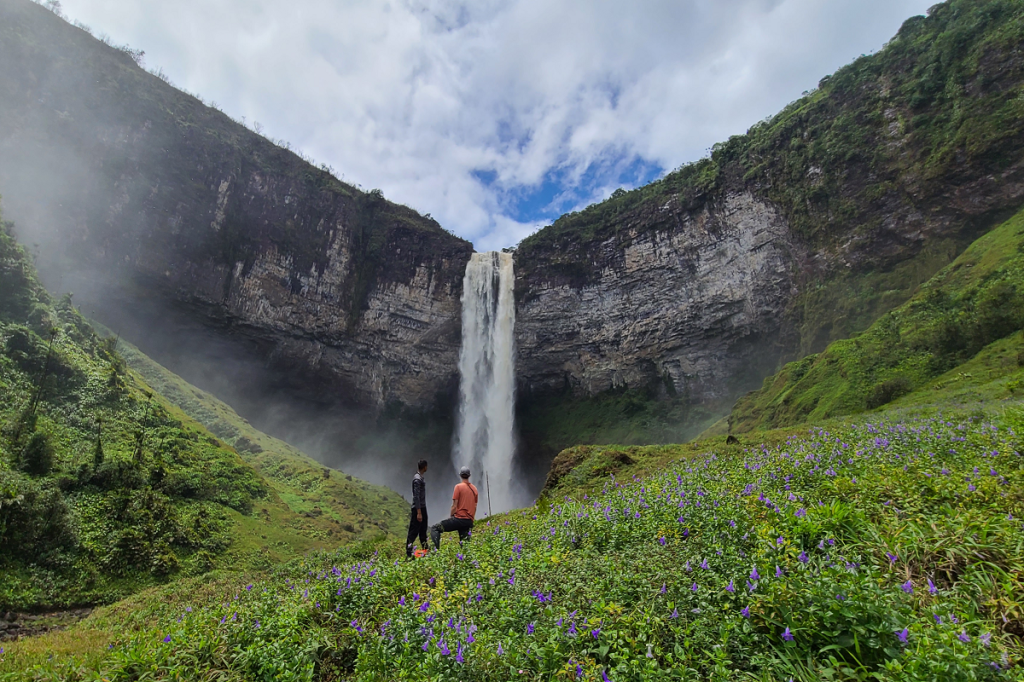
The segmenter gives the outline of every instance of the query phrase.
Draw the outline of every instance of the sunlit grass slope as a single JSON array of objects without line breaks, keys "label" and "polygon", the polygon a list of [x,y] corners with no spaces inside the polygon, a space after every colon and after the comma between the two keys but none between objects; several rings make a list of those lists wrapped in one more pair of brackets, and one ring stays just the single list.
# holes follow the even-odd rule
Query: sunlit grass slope
[{"label": "sunlit grass slope", "polygon": [[[446,541],[440,553],[409,563],[398,551],[320,553],[267,575],[219,580],[198,593],[146,596],[107,610],[78,626],[93,646],[63,647],[78,654],[39,664],[59,679],[81,679],[78,660],[109,680],[174,679],[202,674],[220,679],[499,680],[837,679],[946,680],[1009,679],[1019,676],[1024,617],[1024,464],[1024,409],[1016,402],[989,413],[956,413],[935,408],[919,416],[902,410],[852,423],[835,422],[734,444],[718,439],[682,447],[589,448],[549,490],[548,503],[481,522],[470,544]],[[39,643],[19,643],[8,650],[6,668],[22,674],[39,660]],[[128,627],[109,631],[115,610],[135,614]]]},{"label": "sunlit grass slope", "polygon": [[[103,339],[76,311],[69,296],[55,303],[36,279],[30,260],[5,226],[0,233],[0,611],[112,602],[146,587],[220,568],[247,570],[270,566],[310,551],[384,533],[406,508],[399,495],[325,470],[300,454],[248,427],[224,406],[216,403],[131,349],[130,356],[156,386],[128,367],[113,338]],[[178,406],[208,405],[219,414],[220,436],[230,435],[250,462]],[[232,434],[227,432],[235,419],[241,425]],[[164,389],[176,396],[172,401],[161,395]]]},{"label": "sunlit grass slope", "polygon": [[[989,382],[1006,379],[991,386],[986,395],[991,398],[1024,393],[1020,380],[1024,370],[1024,339],[1019,331],[1024,327],[1024,210],[972,244],[961,256],[923,285],[908,302],[880,318],[862,334],[830,344],[825,351],[786,365],[779,373],[766,379],[762,388],[739,399],[730,417],[731,431],[739,432],[790,425],[873,409],[927,386],[932,391],[955,390],[957,381],[975,383],[974,368]],[[935,394],[918,400],[934,401]]]}]

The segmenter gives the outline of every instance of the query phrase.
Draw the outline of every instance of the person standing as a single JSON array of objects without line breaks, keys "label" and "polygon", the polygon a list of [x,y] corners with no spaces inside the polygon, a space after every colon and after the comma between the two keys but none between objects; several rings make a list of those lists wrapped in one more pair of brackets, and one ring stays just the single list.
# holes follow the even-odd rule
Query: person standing
[{"label": "person standing", "polygon": [[420,545],[425,551],[428,547],[427,542],[428,516],[427,512],[424,475],[427,470],[428,462],[422,458],[418,463],[418,470],[412,481],[412,502],[410,522],[407,539],[407,557],[412,558],[415,539],[419,537]]},{"label": "person standing", "polygon": [[432,527],[430,533],[435,549],[440,549],[440,534],[444,532],[458,531],[460,538],[460,542],[465,541],[469,535],[474,523],[476,509],[479,496],[477,488],[469,482],[470,472],[469,467],[462,467],[460,471],[461,482],[456,485],[453,492],[452,505],[449,518]]}]

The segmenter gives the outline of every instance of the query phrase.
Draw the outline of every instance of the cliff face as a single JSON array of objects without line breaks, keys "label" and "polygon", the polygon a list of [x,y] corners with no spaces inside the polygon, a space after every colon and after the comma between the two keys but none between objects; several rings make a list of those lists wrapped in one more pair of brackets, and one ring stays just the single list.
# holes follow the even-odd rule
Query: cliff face
[{"label": "cliff face", "polygon": [[348,186],[139,68],[126,52],[111,48],[26,0],[0,0],[0,189],[26,242],[41,244],[41,273],[55,287],[76,289],[76,300],[104,319],[124,320],[146,309],[147,332],[161,336],[165,317],[151,312],[166,307],[200,320],[223,335],[245,340],[266,368],[302,388],[305,398],[381,408],[395,401],[418,408],[430,406],[453,385],[459,340],[459,294],[472,245],[443,231],[434,221],[406,208]]},{"label": "cliff face", "polygon": [[[648,205],[620,223],[618,233],[610,238],[573,244],[571,253],[532,251],[529,265],[520,269],[516,284],[520,297],[517,313],[520,389],[528,396],[562,391],[590,395],[617,388],[655,388],[658,393],[698,403],[719,402],[760,377],[765,358],[770,366],[788,340],[782,333],[782,319],[787,303],[796,294],[796,275],[805,260],[805,252],[775,208],[748,193],[727,194],[721,203],[693,213],[683,210],[675,198],[660,206]],[[563,258],[595,273],[591,279],[574,279],[574,273],[558,267]]]},{"label": "cliff face", "polygon": [[[670,418],[687,420],[687,410],[724,414],[739,395],[755,387],[783,361],[823,349],[828,343],[867,328],[876,318],[906,301],[917,288],[979,236],[1024,204],[1024,3],[1019,0],[951,0],[907,22],[886,48],[823,79],[819,88],[744,134],[714,147],[710,158],[685,166],[654,183],[566,216],[524,241],[516,253],[520,382],[526,440],[549,455],[576,442],[609,442],[606,438],[646,441],[669,422],[650,402],[672,401],[681,407]],[[551,411],[589,413],[596,424],[586,433],[551,420]],[[594,404],[591,397],[610,388],[641,393],[636,400]],[[630,420],[637,428],[624,434],[611,424]],[[587,411],[569,407],[590,400]]]},{"label": "cliff face", "polygon": [[[643,187],[561,218],[523,242],[515,254],[520,415],[528,461],[537,462],[576,442],[680,440],[788,360],[861,330],[898,305],[977,237],[1024,202],[1024,0],[951,0],[906,23],[885,49],[845,67],[771,119],[713,148],[711,156]],[[167,356],[207,352],[217,339],[237,344],[198,372],[222,372],[241,352],[253,360],[230,378],[266,375],[249,390],[251,400],[268,401],[266,386],[308,403],[354,406],[378,415],[432,414],[410,426],[413,440],[355,443],[366,429],[362,412],[332,432],[329,450],[359,449],[366,457],[367,477],[387,458],[447,453],[455,389],[462,279],[472,248],[423,215],[347,185],[140,69],[127,53],[102,44],[27,0],[0,0],[0,186],[26,243],[39,242],[42,276],[112,325],[194,383],[203,382]],[[184,319],[198,340],[182,352],[174,330]],[[326,428],[319,414],[301,424],[301,431],[322,434]],[[624,422],[637,428],[612,434],[610,427]]]}]

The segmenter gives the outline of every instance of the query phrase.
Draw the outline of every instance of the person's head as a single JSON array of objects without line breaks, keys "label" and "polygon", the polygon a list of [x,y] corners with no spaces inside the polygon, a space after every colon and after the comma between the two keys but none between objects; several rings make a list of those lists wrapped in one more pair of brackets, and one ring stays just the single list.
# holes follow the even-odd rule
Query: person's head
[{"label": "person's head", "polygon": [[460,477],[464,480],[468,480],[470,477],[470,468],[463,466],[460,470]]},{"label": "person's head", "polygon": [[418,472],[422,473],[426,472],[428,464],[427,460],[421,459],[418,463]]}]

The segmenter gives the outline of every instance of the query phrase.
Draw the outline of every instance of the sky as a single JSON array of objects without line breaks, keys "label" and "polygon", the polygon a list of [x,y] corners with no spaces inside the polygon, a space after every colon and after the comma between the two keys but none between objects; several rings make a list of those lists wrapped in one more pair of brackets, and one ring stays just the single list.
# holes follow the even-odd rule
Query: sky
[{"label": "sky", "polygon": [[710,147],[772,115],[858,55],[879,51],[908,17],[925,13],[935,0],[468,0],[61,0],[64,14],[114,43],[145,51],[144,66],[248,125],[335,169],[337,177],[428,214],[482,251],[511,246],[560,215],[603,199],[616,189],[637,187],[708,154]]}]

